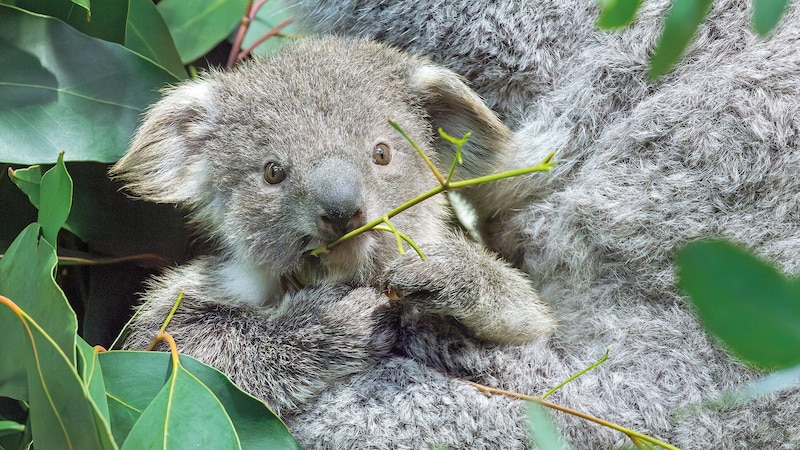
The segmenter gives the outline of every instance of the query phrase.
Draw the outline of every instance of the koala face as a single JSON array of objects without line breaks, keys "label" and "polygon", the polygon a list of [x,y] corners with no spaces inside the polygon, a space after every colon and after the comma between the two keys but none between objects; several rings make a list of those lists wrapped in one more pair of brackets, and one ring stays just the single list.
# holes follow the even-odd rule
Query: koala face
[{"label": "koala face", "polygon": [[[431,131],[421,109],[397,96],[391,73],[366,67],[320,66],[319,59],[304,67],[301,61],[280,62],[272,60],[267,64],[256,61],[235,75],[223,74],[223,84],[215,91],[217,110],[215,129],[202,143],[208,158],[208,172],[216,195],[212,202],[215,206],[213,233],[237,254],[244,254],[261,264],[271,264],[296,272],[315,264],[316,257],[308,257],[308,252],[334,240],[436,185],[436,181],[414,148],[386,122],[390,117],[402,124],[431,155],[436,156],[429,146]],[[376,251],[395,253],[393,236],[383,233],[374,232],[361,235],[335,248],[323,258],[327,274],[344,272],[368,263]],[[439,217],[441,206],[437,201],[402,214],[395,219],[397,226],[412,235],[428,233],[421,225],[431,222],[425,216]],[[371,76],[369,87],[363,85],[366,76]]]},{"label": "koala face", "polygon": [[[457,75],[420,58],[404,54],[377,43],[318,37],[290,45],[271,58],[248,61],[234,71],[215,71],[170,89],[148,112],[131,145],[131,150],[112,168],[112,175],[125,180],[129,191],[151,201],[176,203],[189,210],[189,217],[218,244],[221,252],[275,278],[291,273],[312,284],[323,279],[365,282],[381,272],[386,262],[398,254],[394,237],[389,233],[373,231],[344,242],[319,259],[309,252],[382,215],[404,202],[436,186],[438,182],[415,150],[387,121],[393,118],[435,163],[439,147],[432,131],[439,125],[455,136],[470,130],[476,136],[464,151],[486,156],[489,147],[498,150],[511,134]],[[443,227],[444,203],[436,196],[392,218],[393,225],[419,242],[434,239]],[[449,165],[452,154],[443,162]]]}]

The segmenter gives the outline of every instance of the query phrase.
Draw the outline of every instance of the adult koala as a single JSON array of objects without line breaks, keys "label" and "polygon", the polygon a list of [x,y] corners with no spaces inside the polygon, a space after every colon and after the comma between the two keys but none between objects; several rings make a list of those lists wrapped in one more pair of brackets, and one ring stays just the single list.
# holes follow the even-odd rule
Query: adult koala
[{"label": "adult koala", "polygon": [[[765,40],[750,31],[750,8],[737,0],[717,0],[679,66],[660,81],[647,80],[647,65],[669,3],[665,0],[644,1],[634,26],[616,33],[596,30],[596,0],[492,1],[297,1],[297,12],[315,31],[365,36],[423,55],[463,75],[515,131],[508,145],[497,146],[496,158],[468,155],[467,169],[480,173],[534,164],[553,150],[559,163],[551,175],[535,175],[469,191],[479,214],[487,245],[530,274],[542,297],[553,304],[561,323],[553,339],[515,348],[486,346],[467,340],[444,356],[427,350],[440,344],[425,342],[407,346],[407,357],[437,371],[514,391],[537,395],[593,362],[609,347],[610,361],[556,392],[554,401],[664,439],[685,448],[800,448],[800,393],[795,390],[717,409],[703,403],[760,376],[727,354],[706,334],[685,298],[675,288],[673,256],[681,244],[706,236],[723,236],[744,244],[791,274],[800,270],[800,147],[800,9],[794,1],[777,29]],[[323,395],[303,420],[303,432],[335,447],[361,438],[383,445],[420,447],[423,442],[454,446],[512,448],[527,445],[522,406],[492,399],[431,375],[424,367],[394,360],[384,365],[383,385],[370,373]],[[626,443],[619,434],[557,413],[553,416],[569,442],[579,448],[605,448]],[[455,121],[449,131],[454,135],[469,128]],[[334,417],[334,411],[347,411],[351,418]]]}]

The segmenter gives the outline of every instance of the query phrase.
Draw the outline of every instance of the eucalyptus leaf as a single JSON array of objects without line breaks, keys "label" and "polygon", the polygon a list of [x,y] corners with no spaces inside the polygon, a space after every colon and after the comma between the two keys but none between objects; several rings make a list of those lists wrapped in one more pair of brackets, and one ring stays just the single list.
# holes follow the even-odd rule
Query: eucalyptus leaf
[{"label": "eucalyptus leaf", "polygon": [[0,161],[25,164],[54,162],[60,152],[65,151],[68,159],[114,162],[123,154],[143,110],[158,98],[157,90],[167,82],[178,80],[149,61],[119,45],[86,36],[58,20],[29,13],[10,6],[0,5],[0,66],[5,68],[0,75]]},{"label": "eucalyptus leaf", "polygon": [[[143,412],[159,393],[170,378],[171,354],[160,352],[110,351],[99,355],[106,384],[114,435],[118,443],[123,441]],[[188,356],[180,355],[181,368],[197,379],[204,387],[196,385],[192,389],[208,389],[224,407],[225,414],[230,418],[242,447],[246,449],[273,448],[288,449],[299,448],[283,423],[264,403],[241,391],[222,373]],[[184,424],[188,429],[196,425],[200,418],[189,417]]]},{"label": "eucalyptus leaf", "polygon": [[[53,272],[57,262],[55,251],[46,241],[39,239],[40,227],[35,223],[25,228],[8,249],[0,262],[0,294],[12,300],[41,326],[48,330],[49,338],[73,365],[75,360],[75,342],[77,327],[77,320],[75,315],[53,277]],[[25,357],[31,348],[20,320],[5,307],[0,306],[0,328],[3,334],[0,345],[0,395],[27,401],[28,395]]]},{"label": "eucalyptus leaf", "polygon": [[160,448],[164,449],[197,448],[241,449],[233,424],[220,402],[202,383],[178,363],[173,368],[170,378],[143,412],[131,430],[121,448],[136,450],[144,448]]},{"label": "eucalyptus leaf", "polygon": [[677,257],[679,285],[691,298],[708,330],[717,336],[741,358],[754,364],[771,369],[782,369],[800,364],[800,280],[788,279],[774,267],[730,243],[722,241],[698,241],[688,245],[680,251]]},{"label": "eucalyptus leaf", "polygon": [[26,168],[15,170],[10,174],[10,178],[17,187],[27,195],[32,205],[38,209],[40,200],[40,190],[42,174],[40,165],[36,165]]},{"label": "eucalyptus leaf", "polygon": [[25,336],[28,345],[20,349],[17,356],[26,367],[29,394],[30,422],[34,441],[39,448],[112,449],[116,447],[111,436],[110,428],[91,400],[90,395],[76,372],[73,363],[42,328],[26,314],[18,314],[17,318],[24,323]]},{"label": "eucalyptus leaf", "polygon": [[166,70],[177,79],[184,79],[188,76],[182,63],[173,39],[165,22],[152,0],[130,0],[125,33],[125,46],[135,52],[152,61]]},{"label": "eucalyptus leaf", "polygon": [[158,3],[157,7],[164,19],[175,41],[178,51],[184,64],[188,64],[204,55],[222,41],[231,35],[243,16],[247,13],[248,0],[196,0],[189,2],[182,0],[163,0]]},{"label": "eucalyptus leaf", "polygon": [[642,0],[600,0],[601,12],[597,24],[600,28],[607,29],[615,29],[624,27],[630,24],[635,17],[636,13],[641,5]]},{"label": "eucalyptus leaf", "polygon": [[83,383],[87,388],[90,397],[101,416],[108,422],[110,419],[103,374],[98,358],[98,352],[79,336],[76,341],[77,345],[77,371]]},{"label": "eucalyptus leaf", "polygon": [[540,450],[565,450],[570,448],[564,444],[559,433],[545,409],[540,405],[533,402],[527,402],[528,410],[528,422],[531,435],[536,444],[536,448]]},{"label": "eucalyptus leaf", "polygon": [[57,234],[69,216],[72,202],[72,180],[66,169],[63,159],[63,153],[60,153],[56,164],[42,176],[40,187],[40,199],[38,222],[42,229],[42,236],[55,247],[57,243]]},{"label": "eucalyptus leaf", "polygon": [[125,36],[125,23],[128,10],[128,0],[108,0],[96,1],[91,6],[88,0],[16,0],[16,6],[25,10],[59,19],[65,22],[84,34],[111,42],[123,44]]},{"label": "eucalyptus leaf", "polygon": [[752,27],[759,35],[764,36],[776,27],[784,13],[790,0],[753,0]]},{"label": "eucalyptus leaf", "polygon": [[708,14],[713,0],[674,0],[670,9],[667,14],[665,25],[651,60],[649,74],[650,78],[656,78],[666,73],[673,67],[689,44],[699,26]]}]

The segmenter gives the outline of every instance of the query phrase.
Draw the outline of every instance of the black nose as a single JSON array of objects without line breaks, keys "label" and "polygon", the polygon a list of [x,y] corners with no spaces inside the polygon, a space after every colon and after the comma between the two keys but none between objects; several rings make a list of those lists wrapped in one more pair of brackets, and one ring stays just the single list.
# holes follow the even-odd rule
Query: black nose
[{"label": "black nose", "polygon": [[361,209],[334,207],[327,209],[325,214],[320,216],[318,222],[318,228],[321,235],[327,239],[335,239],[361,226],[365,223],[364,219],[364,215]]}]

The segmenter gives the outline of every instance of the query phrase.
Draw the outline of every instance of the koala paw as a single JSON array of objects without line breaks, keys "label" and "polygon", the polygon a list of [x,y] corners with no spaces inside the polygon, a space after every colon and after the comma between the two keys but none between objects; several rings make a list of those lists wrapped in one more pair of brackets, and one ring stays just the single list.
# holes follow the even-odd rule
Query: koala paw
[{"label": "koala paw", "polygon": [[524,343],[549,334],[554,330],[555,322],[548,305],[541,301],[526,276],[477,244],[461,239],[452,239],[423,247],[427,260],[422,260],[416,255],[408,255],[396,259],[388,265],[385,275],[386,287],[401,301],[424,313],[444,314],[453,317],[466,326],[479,338],[498,343]]},{"label": "koala paw", "polygon": [[346,349],[364,357],[382,357],[390,352],[397,338],[397,315],[386,296],[374,289],[365,287],[355,288],[347,286],[328,286],[324,287],[307,289],[294,294],[290,301],[296,311],[294,317],[305,317],[321,326],[326,332],[326,338],[333,348]]}]

